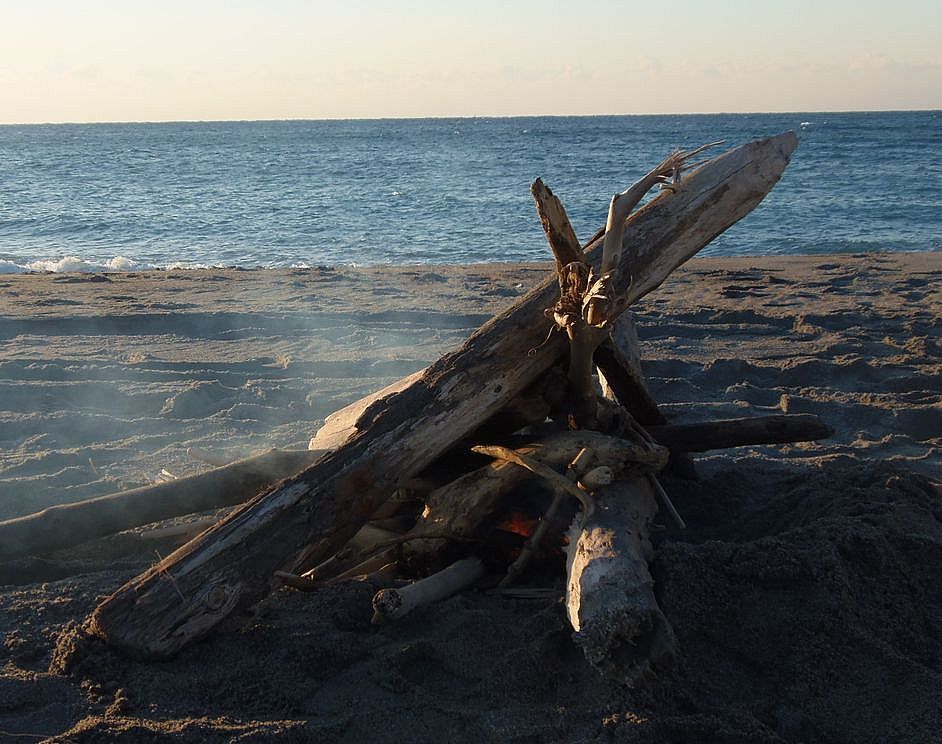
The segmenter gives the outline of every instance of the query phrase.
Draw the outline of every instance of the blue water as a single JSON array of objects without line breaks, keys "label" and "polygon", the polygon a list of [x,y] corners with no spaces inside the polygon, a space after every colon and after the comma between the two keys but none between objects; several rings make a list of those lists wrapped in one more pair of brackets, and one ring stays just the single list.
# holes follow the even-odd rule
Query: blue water
[{"label": "blue water", "polygon": [[780,254],[942,250],[942,112],[934,112],[509,118],[0,126],[0,270],[159,267],[171,265],[291,266],[328,264],[447,263],[548,259],[549,255],[529,194],[529,183],[539,175],[563,199],[578,234],[584,240],[604,223],[608,200],[672,150],[723,138],[731,145],[794,129],[802,141],[780,184],[757,210],[707,247],[704,254]]}]

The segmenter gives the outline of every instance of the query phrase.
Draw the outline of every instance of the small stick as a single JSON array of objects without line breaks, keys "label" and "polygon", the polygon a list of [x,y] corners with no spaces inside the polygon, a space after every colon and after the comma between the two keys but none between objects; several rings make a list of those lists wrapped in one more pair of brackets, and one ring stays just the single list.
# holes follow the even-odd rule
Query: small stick
[{"label": "small stick", "polygon": [[[677,510],[666,491],[662,486],[657,478],[653,473],[649,473],[647,476],[656,493],[666,509],[679,528],[685,529],[687,525]],[[657,444],[652,435],[632,417],[629,416],[629,424],[635,434],[641,437],[643,441],[652,446]]]},{"label": "small stick", "polygon": [[473,452],[514,463],[536,474],[575,498],[579,501],[587,518],[594,512],[594,502],[588,494],[580,489],[572,482],[547,466],[532,458],[520,454],[506,447],[495,445],[478,445],[471,448]]},{"label": "small stick", "polygon": [[650,482],[668,512],[677,525],[682,529],[686,529],[686,524],[672,502],[669,496],[656,477],[652,474],[647,474]]},{"label": "small stick", "polygon": [[44,740],[48,739],[50,735],[46,734],[18,733],[11,732],[4,730],[0,730],[0,737],[5,737],[10,739],[19,738],[30,738],[40,740]]},{"label": "small stick", "polygon": [[157,550],[153,550],[158,559],[158,563],[155,567],[156,572],[161,576],[167,578],[173,587],[176,593],[184,604],[186,604],[187,600],[169,569],[160,565],[163,561],[163,558]]},{"label": "small stick", "polygon": [[388,563],[371,573],[362,575],[361,579],[375,582],[380,581],[385,582],[394,580],[398,574],[400,565],[398,559]]},{"label": "small stick", "polygon": [[535,600],[558,599],[562,598],[562,593],[559,589],[553,588],[527,587],[499,587],[489,593],[517,599]]},{"label": "small stick", "polygon": [[374,573],[397,559],[397,548],[390,548],[368,558],[359,564],[340,574],[319,582],[316,578],[316,569],[305,573],[302,577],[313,580],[320,586],[332,585],[342,581]]},{"label": "small stick", "polygon": [[291,573],[282,571],[275,571],[273,575],[285,585],[303,591],[312,591],[318,587],[318,583],[311,579],[306,577]]},{"label": "small stick", "polygon": [[567,479],[574,482],[580,474],[587,471],[592,460],[595,456],[595,452],[589,448],[583,447],[576,455],[567,467]]},{"label": "small stick", "polygon": [[333,575],[345,572],[351,566],[355,566],[363,560],[363,555],[375,555],[377,550],[389,546],[382,543],[388,539],[398,537],[399,533],[377,527],[368,522],[335,554],[303,574],[306,578],[316,577],[318,582],[322,582]]},{"label": "small stick", "polygon": [[471,585],[486,573],[483,562],[478,557],[470,557],[456,562],[439,572],[399,589],[392,588],[380,590],[374,597],[372,604],[374,611],[372,625],[378,625],[400,619],[415,609],[444,599]]},{"label": "small stick", "polygon": [[377,543],[375,547],[380,548],[387,548],[401,545],[415,541],[422,540],[443,540],[468,543],[476,542],[480,542],[479,539],[466,536],[447,531],[431,531],[429,532],[413,532],[402,535]]},{"label": "small stick", "polygon": [[[647,476],[653,488],[666,509],[677,525],[682,529],[686,529],[686,524],[667,493],[653,473],[648,473]],[[646,428],[641,425],[628,413],[627,419],[627,423],[632,433],[649,447],[658,447],[658,443]]]}]

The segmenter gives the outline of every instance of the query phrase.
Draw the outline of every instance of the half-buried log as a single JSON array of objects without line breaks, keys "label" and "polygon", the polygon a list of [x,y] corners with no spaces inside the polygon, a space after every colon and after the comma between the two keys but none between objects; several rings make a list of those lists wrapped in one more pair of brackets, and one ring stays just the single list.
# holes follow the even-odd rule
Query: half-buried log
[{"label": "half-buried log", "polygon": [[700,423],[678,424],[666,424],[648,427],[648,431],[655,440],[673,450],[688,452],[703,452],[711,450],[753,445],[778,444],[825,439],[834,435],[834,430],[814,414],[782,414],[776,415],[718,420]]},{"label": "half-buried log", "polygon": [[80,544],[90,540],[164,519],[241,503],[283,479],[301,471],[313,464],[324,453],[312,451],[288,451],[272,450],[201,474],[76,502],[49,507],[36,513],[0,522],[0,561],[30,555],[41,555]]},{"label": "half-buried log", "polygon": [[[558,287],[554,276],[475,332],[461,348],[433,363],[412,385],[372,406],[364,428],[350,441],[302,473],[258,497],[114,593],[97,608],[87,623],[87,631],[129,654],[141,657],[167,657],[207,633],[237,610],[258,601],[273,588],[273,572],[324,560],[346,542],[400,483],[412,477],[503,407],[567,353],[566,342],[561,333],[545,340],[549,326],[543,311],[557,301]],[[675,268],[755,207],[778,181],[798,141],[794,134],[788,133],[735,148],[692,171],[673,192],[662,194],[631,216],[623,235],[622,256],[613,285],[628,288],[616,301],[620,310],[660,285]],[[601,240],[587,250],[590,261],[600,261]]]}]

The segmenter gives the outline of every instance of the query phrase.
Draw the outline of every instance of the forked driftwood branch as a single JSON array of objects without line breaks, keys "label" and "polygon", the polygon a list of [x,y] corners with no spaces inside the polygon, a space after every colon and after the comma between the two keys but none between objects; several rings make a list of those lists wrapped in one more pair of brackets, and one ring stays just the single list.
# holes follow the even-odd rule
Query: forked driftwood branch
[{"label": "forked driftwood branch", "polygon": [[[566,344],[559,336],[544,343],[547,328],[542,311],[556,302],[556,282],[549,280],[474,333],[461,349],[438,360],[407,386],[367,407],[355,421],[355,432],[343,446],[297,476],[259,496],[106,599],[90,617],[86,630],[129,654],[141,657],[166,657],[211,631],[218,623],[267,594],[275,583],[274,572],[319,563],[335,553],[395,490],[509,404],[566,355]],[[606,273],[608,285],[590,287],[588,321],[599,315],[612,324],[623,309],[661,283],[675,269],[709,241],[753,209],[779,179],[798,140],[790,133],[741,146],[704,164],[683,179],[672,193],[664,193],[631,216],[620,242],[622,259]],[[584,253],[594,268],[602,261],[602,240],[595,240]]]},{"label": "forked driftwood branch", "polygon": [[690,151],[676,151],[626,190],[612,197],[603,239],[601,263],[597,271],[587,263],[562,203],[539,179],[531,188],[545,234],[556,259],[560,296],[551,313],[558,327],[565,331],[570,343],[568,379],[569,423],[572,428],[597,428],[595,370],[595,356],[600,345],[608,339],[615,322],[627,306],[629,289],[633,278],[630,265],[619,270],[622,259],[624,232],[629,215],[653,187],[661,185],[674,192],[681,188],[680,173],[692,157],[720,143],[712,143]]},{"label": "forked driftwood branch", "polygon": [[506,447],[481,445],[471,448],[474,452],[512,463],[522,467],[548,482],[553,489],[567,494],[581,504],[584,516],[589,516],[594,510],[594,504],[589,494],[579,488],[575,482],[566,478],[550,468],[536,460],[528,457]]}]

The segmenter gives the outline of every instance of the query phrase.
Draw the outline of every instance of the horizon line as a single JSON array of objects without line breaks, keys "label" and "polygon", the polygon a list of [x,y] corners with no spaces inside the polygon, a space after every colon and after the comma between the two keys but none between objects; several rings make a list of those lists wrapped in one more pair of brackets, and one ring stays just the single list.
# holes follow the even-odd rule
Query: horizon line
[{"label": "horizon line", "polygon": [[789,110],[777,111],[713,111],[618,113],[574,114],[455,115],[347,117],[343,116],[327,117],[248,118],[226,119],[156,119],[96,120],[26,121],[0,122],[0,127],[25,126],[60,126],[155,124],[259,123],[300,122],[446,120],[564,118],[697,116],[764,115],[904,113],[927,113],[942,112],[942,108],[927,108],[897,109],[880,109]]}]

